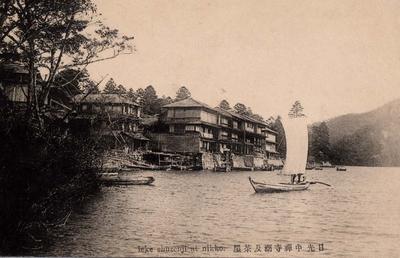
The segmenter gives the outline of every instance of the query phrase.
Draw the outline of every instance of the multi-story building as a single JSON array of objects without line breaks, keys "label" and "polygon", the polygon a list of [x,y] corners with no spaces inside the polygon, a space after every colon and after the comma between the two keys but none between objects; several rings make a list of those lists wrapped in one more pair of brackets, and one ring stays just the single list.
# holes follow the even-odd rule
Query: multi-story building
[{"label": "multi-story building", "polygon": [[140,129],[140,119],[141,115],[140,106],[121,95],[117,94],[102,94],[82,94],[78,95],[74,98],[77,115],[73,122],[73,128],[81,133],[85,132],[90,135],[100,137],[117,148],[126,146],[133,150],[139,148],[147,148],[148,139],[144,137]]},{"label": "multi-story building", "polygon": [[[214,152],[218,151],[218,139],[219,135],[218,112],[206,104],[188,97],[187,99],[166,105],[162,108],[167,111],[163,122],[168,125],[170,137],[164,136],[168,138],[174,138],[174,140],[165,142],[170,142],[178,148],[170,147],[167,146],[167,152],[170,148],[174,152]],[[181,136],[188,136],[195,139],[191,144],[186,144],[189,140]],[[173,142],[180,142],[183,144],[174,144]],[[178,146],[184,147],[179,149]]]},{"label": "multi-story building", "polygon": [[168,133],[158,135],[156,140],[159,150],[170,152],[191,153],[198,153],[207,152],[222,153],[226,151],[241,155],[265,154],[265,135],[262,130],[266,128],[266,124],[250,117],[238,114],[230,110],[226,110],[219,108],[213,108],[204,103],[187,97],[187,99],[170,104],[164,106],[165,114],[162,120],[167,125],[169,129]]},{"label": "multi-story building", "polygon": [[262,130],[266,128],[266,124],[262,122],[247,116],[239,114],[233,111],[229,110],[225,110],[218,107],[214,108],[219,112],[220,137],[219,138],[220,148],[229,150],[234,153],[247,155],[252,154],[263,154],[265,147],[265,136]]},{"label": "multi-story building", "polygon": [[[2,100],[13,104],[14,106],[25,107],[28,100],[33,101],[34,97],[33,95],[28,93],[28,86],[30,82],[30,75],[28,69],[22,63],[16,62],[5,62],[0,64],[0,101]],[[72,84],[68,84],[61,87],[51,87],[49,93],[44,102],[48,111],[70,110],[70,104],[73,97],[80,93],[79,87]],[[39,71],[37,71],[36,78],[36,94],[41,91],[43,81]]]}]

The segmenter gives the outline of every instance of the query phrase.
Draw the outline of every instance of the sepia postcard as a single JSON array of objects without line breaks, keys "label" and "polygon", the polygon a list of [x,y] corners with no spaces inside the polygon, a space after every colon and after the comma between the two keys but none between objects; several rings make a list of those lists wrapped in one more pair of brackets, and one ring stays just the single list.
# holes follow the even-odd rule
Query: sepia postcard
[{"label": "sepia postcard", "polygon": [[400,257],[400,26],[400,1],[388,0],[76,0],[0,0],[0,256],[65,257]]}]

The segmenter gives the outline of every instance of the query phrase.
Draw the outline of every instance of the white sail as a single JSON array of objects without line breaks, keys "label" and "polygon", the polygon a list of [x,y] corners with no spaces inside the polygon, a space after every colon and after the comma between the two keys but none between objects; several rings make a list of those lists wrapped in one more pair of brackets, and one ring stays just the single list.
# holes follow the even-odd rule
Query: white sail
[{"label": "white sail", "polygon": [[288,117],[282,120],[286,138],[286,148],[287,150],[286,155],[286,159],[283,170],[284,174],[291,174],[304,173],[306,168],[308,148],[308,136],[307,125],[305,116],[299,117]]}]

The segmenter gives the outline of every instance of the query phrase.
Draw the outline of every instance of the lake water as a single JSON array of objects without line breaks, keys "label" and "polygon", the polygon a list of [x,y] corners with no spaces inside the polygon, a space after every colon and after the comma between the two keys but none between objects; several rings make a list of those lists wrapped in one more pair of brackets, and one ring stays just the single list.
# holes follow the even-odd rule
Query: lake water
[{"label": "lake water", "polygon": [[[36,254],[46,256],[235,256],[272,257],[400,257],[400,168],[378,168],[348,167],[348,172],[338,172],[334,169],[325,169],[321,171],[307,171],[308,179],[326,182],[334,186],[312,185],[308,191],[270,194],[255,194],[248,180],[248,175],[257,181],[274,181],[284,179],[273,172],[233,172],[229,173],[201,172],[132,172],[133,176],[144,175],[151,175],[155,177],[154,186],[105,187],[79,211],[73,214],[65,227],[61,229],[53,246]],[[138,246],[152,248],[153,252],[143,253],[144,248],[139,250]]]}]

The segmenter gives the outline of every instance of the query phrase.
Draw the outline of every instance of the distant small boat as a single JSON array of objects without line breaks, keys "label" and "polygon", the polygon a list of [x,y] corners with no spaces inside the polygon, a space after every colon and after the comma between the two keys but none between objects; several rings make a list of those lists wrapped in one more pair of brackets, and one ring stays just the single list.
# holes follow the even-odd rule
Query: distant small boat
[{"label": "distant small boat", "polygon": [[[152,184],[155,180],[152,176],[136,178],[121,178],[118,174],[116,175],[102,175],[100,176],[100,180],[103,184],[108,185],[148,185]],[[110,174],[115,174],[113,173],[107,173]]]},{"label": "distant small boat", "polygon": [[283,192],[296,191],[300,191],[308,189],[310,185],[310,182],[304,182],[296,184],[288,183],[269,184],[253,181],[250,176],[249,178],[250,184],[251,184],[256,193],[274,193]]},{"label": "distant small boat", "polygon": [[336,167],[333,165],[328,161],[325,162],[322,162],[322,163],[321,167],[332,168]]},{"label": "distant small boat", "polygon": [[338,171],[347,171],[346,167],[342,166],[337,166],[336,169]]},{"label": "distant small boat", "polygon": [[323,168],[321,167],[315,167],[314,170],[323,170]]}]

